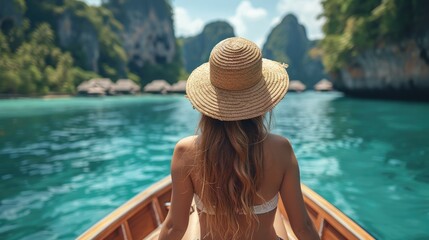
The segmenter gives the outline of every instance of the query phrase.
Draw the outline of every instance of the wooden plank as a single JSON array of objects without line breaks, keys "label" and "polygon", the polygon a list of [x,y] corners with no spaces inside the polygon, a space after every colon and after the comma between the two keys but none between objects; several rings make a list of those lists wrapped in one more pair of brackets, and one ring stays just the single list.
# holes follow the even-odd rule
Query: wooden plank
[{"label": "wooden plank", "polygon": [[306,205],[310,206],[321,215],[325,222],[323,224],[326,228],[326,221],[334,228],[343,235],[344,235],[345,239],[360,239],[373,240],[374,238],[356,223],[332,205],[319,195],[306,186],[302,184],[301,186],[306,204]]},{"label": "wooden plank", "polygon": [[162,215],[164,219],[167,215],[168,211],[166,207],[165,208],[165,203],[170,202],[171,200],[171,188],[169,188],[168,191],[166,191],[162,193],[158,196],[158,201],[160,205]]},{"label": "wooden plank", "polygon": [[127,222],[130,228],[132,239],[142,239],[146,236],[150,234],[152,231],[158,227],[158,224],[156,220],[156,214],[153,210],[152,205],[148,205],[140,211],[137,212],[129,218]]},{"label": "wooden plank", "polygon": [[337,228],[334,227],[328,223],[325,223],[324,226],[323,231],[321,237],[322,240],[324,239],[329,240],[346,240],[347,238],[342,234],[338,231],[337,232]]},{"label": "wooden plank", "polygon": [[104,238],[104,239],[109,240],[127,240],[124,238],[124,234],[123,231],[121,227],[119,227],[117,228],[110,232],[111,233]]},{"label": "wooden plank", "polygon": [[[171,178],[168,176],[162,180],[138,195],[100,221],[84,233],[77,239],[112,239],[125,240],[138,239],[142,239],[148,236],[155,240],[160,229],[159,225],[165,218],[168,211],[163,205],[171,199]],[[328,202],[303,184],[302,187],[303,194],[307,209],[310,216],[323,239],[364,239],[373,240],[374,238],[358,225]],[[280,212],[290,239],[296,238],[292,231],[286,211],[281,201],[279,201],[278,210]]]},{"label": "wooden plank", "polygon": [[131,240],[133,239],[132,236],[130,228],[127,221],[123,221],[125,222],[121,225],[124,237],[125,240]]},{"label": "wooden plank", "polygon": [[165,218],[161,209],[160,204],[157,198],[153,198],[152,202],[152,206],[153,210],[156,214],[155,215],[156,221],[158,226],[162,224],[162,223],[165,219]]}]

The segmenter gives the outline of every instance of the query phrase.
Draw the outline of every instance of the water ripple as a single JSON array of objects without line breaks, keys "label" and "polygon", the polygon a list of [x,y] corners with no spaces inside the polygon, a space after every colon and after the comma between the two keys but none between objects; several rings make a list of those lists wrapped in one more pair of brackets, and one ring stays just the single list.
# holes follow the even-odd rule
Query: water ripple
[{"label": "water ripple", "polygon": [[[58,99],[49,101],[39,100],[0,101],[0,189],[0,239],[73,239],[101,218],[139,192],[169,173],[171,156],[176,142],[181,138],[194,133],[199,116],[184,97],[146,96],[140,97]],[[429,110],[428,105],[377,101],[367,101],[348,99],[337,93],[308,93],[299,94],[289,93],[274,111],[273,132],[286,136],[291,140],[300,164],[302,181],[308,185],[363,226],[378,238],[383,239],[429,238],[425,225],[429,220],[429,167],[427,145],[429,133]]]}]

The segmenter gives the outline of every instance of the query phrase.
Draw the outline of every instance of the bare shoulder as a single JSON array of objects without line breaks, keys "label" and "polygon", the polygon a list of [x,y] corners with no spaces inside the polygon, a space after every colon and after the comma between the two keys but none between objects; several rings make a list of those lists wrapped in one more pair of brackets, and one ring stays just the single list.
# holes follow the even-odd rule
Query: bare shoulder
[{"label": "bare shoulder", "polygon": [[196,148],[195,144],[197,137],[195,134],[194,136],[190,136],[183,138],[177,142],[177,143],[174,150],[173,160],[173,164],[179,166],[187,166],[191,165],[194,158],[196,152]]},{"label": "bare shoulder", "polygon": [[193,135],[191,136],[190,136],[183,138],[177,142],[175,149],[178,150],[183,151],[187,151],[193,148],[195,148],[195,142],[197,138],[197,135]]},{"label": "bare shoulder", "polygon": [[280,143],[290,143],[290,142],[287,138],[280,135],[275,134],[271,133],[270,132],[268,136],[269,140],[274,141]]},{"label": "bare shoulder", "polygon": [[286,138],[282,136],[274,134],[269,134],[268,138],[269,142],[269,144],[273,145],[273,147],[274,147],[281,151],[290,151],[292,150],[292,146],[289,140],[289,139]]},{"label": "bare shoulder", "polygon": [[268,142],[268,149],[274,154],[272,155],[277,157],[275,158],[277,162],[277,163],[281,165],[286,166],[290,164],[294,155],[292,146],[289,140],[289,139],[286,138],[282,136],[274,134],[269,134],[267,144]]}]

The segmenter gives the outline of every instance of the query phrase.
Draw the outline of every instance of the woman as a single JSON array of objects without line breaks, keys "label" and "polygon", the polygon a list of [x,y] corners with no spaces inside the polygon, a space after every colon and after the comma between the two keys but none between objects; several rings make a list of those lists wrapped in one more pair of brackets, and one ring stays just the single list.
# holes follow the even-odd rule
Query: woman
[{"label": "woman", "polygon": [[265,116],[286,94],[289,78],[282,64],[262,58],[260,49],[253,42],[236,37],[227,39],[217,44],[212,50],[209,62],[202,65],[192,72],[187,83],[187,96],[194,107],[202,114],[199,126],[199,135],[181,139],[175,147],[171,168],[173,190],[170,210],[163,225],[159,239],[164,240],[182,239],[188,226],[190,207],[194,198],[198,213],[201,233],[194,239],[268,239],[272,240],[281,239],[276,232],[274,225],[279,192],[282,199],[295,235],[300,239],[320,239],[306,211],[300,187],[299,168],[292,147],[288,140],[280,136],[270,134],[264,124]]}]

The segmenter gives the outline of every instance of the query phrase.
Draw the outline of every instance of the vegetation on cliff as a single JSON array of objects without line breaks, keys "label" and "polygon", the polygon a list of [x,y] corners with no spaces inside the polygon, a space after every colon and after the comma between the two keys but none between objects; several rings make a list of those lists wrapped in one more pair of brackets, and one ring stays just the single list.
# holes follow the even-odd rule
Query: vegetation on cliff
[{"label": "vegetation on cliff", "polygon": [[129,70],[141,77],[142,86],[156,79],[164,79],[170,83],[176,82],[181,74],[183,66],[181,53],[175,37],[173,25],[173,10],[169,1],[149,0],[108,0],[103,2],[103,6],[111,11],[113,15],[119,22],[123,26],[122,30],[116,31],[129,58],[128,64]]},{"label": "vegetation on cliff", "polygon": [[429,7],[429,1],[421,0],[368,0],[364,1],[342,0],[322,0],[323,10],[322,16],[327,19],[323,27],[325,37],[320,44],[324,52],[323,57],[323,61],[327,71],[332,72],[336,72],[345,66],[348,60],[366,49],[375,48],[384,44],[393,43],[397,43],[403,40],[413,38],[418,38],[427,33],[428,31],[427,25],[429,21],[429,14],[427,14]]},{"label": "vegetation on cliff", "polygon": [[[45,0],[41,1],[23,0],[0,0],[0,93],[19,94],[45,94],[53,92],[60,93],[74,93],[77,85],[83,81],[95,76],[109,77],[115,80],[121,78],[129,78],[138,82],[154,78],[164,77],[171,82],[177,81],[179,72],[182,67],[181,58],[179,53],[169,61],[163,63],[155,62],[144,62],[144,65],[135,67],[133,55],[128,54],[122,34],[126,26],[120,17],[127,14],[119,5],[115,9],[115,3],[123,3],[124,1],[111,0],[103,1],[104,5],[98,7],[90,6],[78,0]],[[175,46],[174,32],[172,28],[171,11],[168,1],[160,1],[147,0],[143,1],[134,1],[141,5],[151,2],[157,15],[164,16],[170,19],[171,33],[173,40],[173,51]],[[155,38],[153,45],[164,39]],[[162,4],[161,8],[155,7]],[[167,28],[164,24],[163,29]]]},{"label": "vegetation on cliff", "polygon": [[[50,25],[51,24],[38,22],[32,25],[29,20],[24,18],[23,15],[26,9],[26,5],[24,1],[15,1],[9,6],[14,14],[12,17],[7,19],[2,22],[0,36],[0,93],[19,94],[46,94],[52,92],[73,93],[76,85],[81,81],[97,75],[92,72],[85,71],[75,65],[75,61],[70,53],[64,51],[57,46],[55,39],[55,34]],[[21,24],[15,27],[14,24]]]},{"label": "vegetation on cliff", "polygon": [[206,24],[204,28],[201,33],[195,36],[182,39],[182,49],[184,61],[185,68],[187,72],[190,72],[197,67],[203,63],[208,61],[212,48],[219,42],[224,39],[235,36],[233,27],[228,23],[224,21],[217,21]]},{"label": "vegetation on cliff", "polygon": [[263,47],[262,53],[264,57],[289,64],[288,72],[291,78],[300,80],[306,84],[313,85],[321,79],[325,77],[323,67],[320,58],[317,54],[309,54],[314,52],[317,50],[314,50],[317,41],[310,41],[307,37],[306,31],[304,26],[298,23],[298,19],[292,14],[287,14],[279,24],[272,29]]}]

